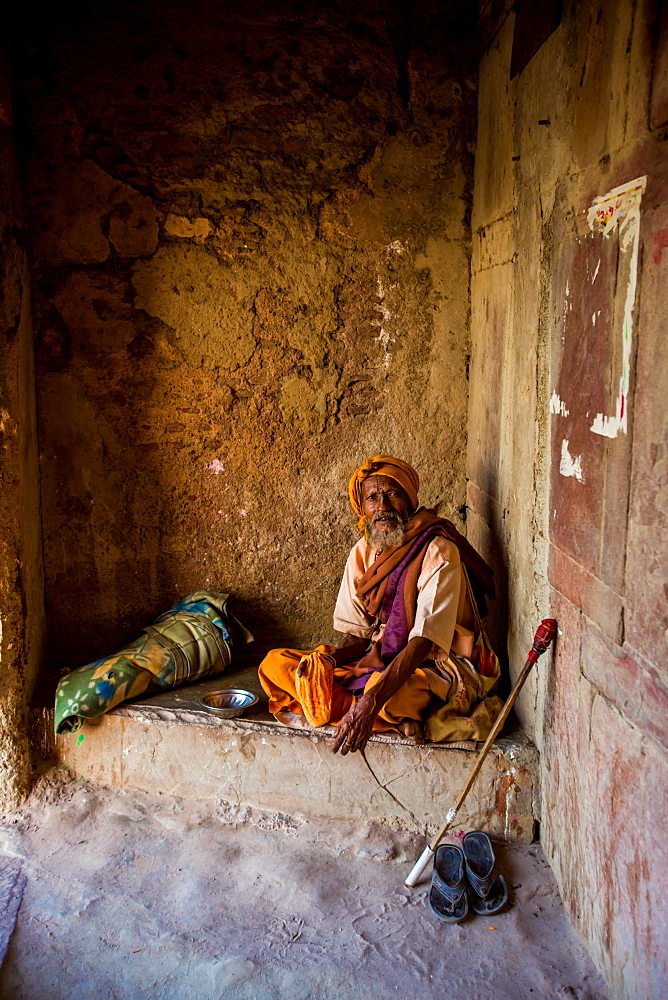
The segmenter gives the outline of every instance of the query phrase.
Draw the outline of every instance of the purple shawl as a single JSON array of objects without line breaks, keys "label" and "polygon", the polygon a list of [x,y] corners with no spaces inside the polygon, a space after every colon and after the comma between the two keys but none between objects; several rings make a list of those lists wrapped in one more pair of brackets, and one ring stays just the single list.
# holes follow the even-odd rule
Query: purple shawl
[{"label": "purple shawl", "polygon": [[[406,587],[409,567],[415,558],[419,560],[419,567],[415,567],[414,580],[417,580],[426,549],[432,538],[442,534],[438,525],[432,525],[417,536],[404,557],[389,576],[379,617],[386,625],[382,639],[381,652],[384,667],[378,667],[359,677],[354,677],[345,685],[348,690],[356,693],[363,690],[371,674],[383,670],[407,644],[409,634],[414,622],[416,607],[416,596],[414,592],[409,594]],[[408,590],[414,591],[414,586]]]}]

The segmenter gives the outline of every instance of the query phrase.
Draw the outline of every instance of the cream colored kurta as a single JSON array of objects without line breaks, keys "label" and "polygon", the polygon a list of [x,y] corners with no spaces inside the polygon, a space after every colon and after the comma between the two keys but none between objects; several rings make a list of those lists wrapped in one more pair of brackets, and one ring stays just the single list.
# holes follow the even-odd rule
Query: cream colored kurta
[{"label": "cream colored kurta", "polygon": [[[446,538],[437,536],[431,541],[426,550],[417,586],[418,594],[415,621],[408,638],[423,637],[432,641],[432,648],[427,659],[438,661],[446,660],[450,651],[456,626],[458,632],[470,634],[469,630],[461,627],[462,619],[466,616],[467,592],[458,547]],[[362,537],[350,552],[342,579],[334,613],[334,628],[339,631],[375,641],[382,637],[385,625],[368,613],[355,593],[355,585],[374,561],[376,553]]]}]

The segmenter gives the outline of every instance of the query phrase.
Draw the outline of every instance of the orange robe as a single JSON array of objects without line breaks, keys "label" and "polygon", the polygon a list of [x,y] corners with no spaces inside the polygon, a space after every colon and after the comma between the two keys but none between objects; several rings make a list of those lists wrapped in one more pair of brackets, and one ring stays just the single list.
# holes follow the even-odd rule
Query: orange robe
[{"label": "orange robe", "polygon": [[[269,698],[269,710],[275,714],[283,711],[304,714],[297,696],[295,677],[297,667],[301,658],[314,650],[276,649],[268,653],[259,668],[259,676],[262,687]],[[426,671],[419,667],[403,686],[387,701],[378,715],[374,724],[374,731],[386,731],[392,729],[404,718],[421,719],[431,699],[431,689]],[[332,691],[332,706],[329,724],[337,725],[355,701],[356,697],[341,684],[352,676],[354,663],[345,667],[335,667],[334,672],[335,680]],[[369,690],[381,678],[381,671],[370,675],[364,690]],[[318,651],[327,653],[335,650],[334,646],[325,644],[317,647]]]},{"label": "orange robe", "polygon": [[[432,740],[484,740],[500,708],[500,699],[486,697],[498,677],[481,677],[465,659],[453,653],[455,648],[470,657],[473,640],[471,605],[457,545],[444,538],[435,538],[427,548],[418,584],[418,601],[414,626],[409,637],[422,636],[433,641],[429,657],[385,704],[375,720],[374,731],[392,730],[405,718],[426,722],[426,736]],[[375,552],[361,539],[349,554],[334,614],[334,628],[376,642],[382,635],[384,625],[370,616],[355,594],[355,583],[373,561]],[[260,682],[269,699],[269,709],[274,714],[285,711],[304,714],[297,695],[295,677],[300,658],[313,650],[275,649],[268,653],[259,669]],[[352,676],[351,665],[335,668],[330,723],[337,726],[356,698],[342,685]],[[377,683],[381,675],[380,671],[370,675],[364,691]],[[324,645],[316,647],[321,652],[331,652],[336,647]]]}]

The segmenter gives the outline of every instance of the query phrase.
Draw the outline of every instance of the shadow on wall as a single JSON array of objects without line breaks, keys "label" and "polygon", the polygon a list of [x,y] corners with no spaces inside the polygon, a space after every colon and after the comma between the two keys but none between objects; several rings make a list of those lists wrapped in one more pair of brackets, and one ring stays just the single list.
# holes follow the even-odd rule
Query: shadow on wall
[{"label": "shadow on wall", "polygon": [[24,106],[24,155],[32,221],[49,670],[81,664],[116,648],[177,597],[204,587],[234,593],[238,613],[258,636],[271,635],[270,644],[310,645],[331,635],[331,614],[345,557],[356,536],[346,497],[347,476],[361,459],[382,450],[401,455],[420,469],[426,497],[439,496],[451,518],[463,502],[467,379],[469,231],[476,88],[465,39],[471,27],[456,4],[417,3],[388,5],[253,4],[252,13],[205,0],[196,18],[181,3],[151,0],[144,5],[95,3],[39,21],[19,59],[18,87]]},{"label": "shadow on wall", "polygon": [[509,614],[508,591],[508,573],[506,551],[502,545],[493,523],[489,528],[486,558],[494,571],[496,590],[495,600],[490,603],[489,613],[484,623],[485,629],[490,639],[493,648],[500,660],[502,674],[499,684],[499,693],[504,699],[510,691],[510,683],[508,653],[508,618]]},{"label": "shadow on wall", "polygon": [[[504,521],[504,511],[492,497],[469,479],[468,487],[467,522],[467,535],[469,540],[493,569],[496,589],[496,598],[489,602],[489,612],[483,624],[501,664],[502,674],[498,692],[505,697],[510,688],[508,648],[509,598],[508,558],[508,547]],[[493,480],[485,473],[484,463],[477,468],[485,484]]]}]

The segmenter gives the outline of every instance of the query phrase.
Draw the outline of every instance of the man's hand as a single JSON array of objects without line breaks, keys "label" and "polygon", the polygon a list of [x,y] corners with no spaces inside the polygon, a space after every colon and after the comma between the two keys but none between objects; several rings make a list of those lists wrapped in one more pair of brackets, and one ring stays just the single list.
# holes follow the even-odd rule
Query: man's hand
[{"label": "man's hand", "polygon": [[[332,750],[334,754],[340,750],[343,756],[349,752],[364,749],[372,732],[374,721],[379,711],[389,699],[405,682],[408,678],[426,659],[431,647],[431,641],[422,637],[414,637],[383,672],[377,683],[352,706],[340,722]],[[366,656],[370,658],[374,655],[375,646]]]},{"label": "man's hand", "polygon": [[378,710],[375,700],[370,692],[361,697],[357,702],[353,704],[339,724],[331,752],[336,754],[339,750],[344,757],[347,753],[364,749],[372,733],[373,726]]}]

